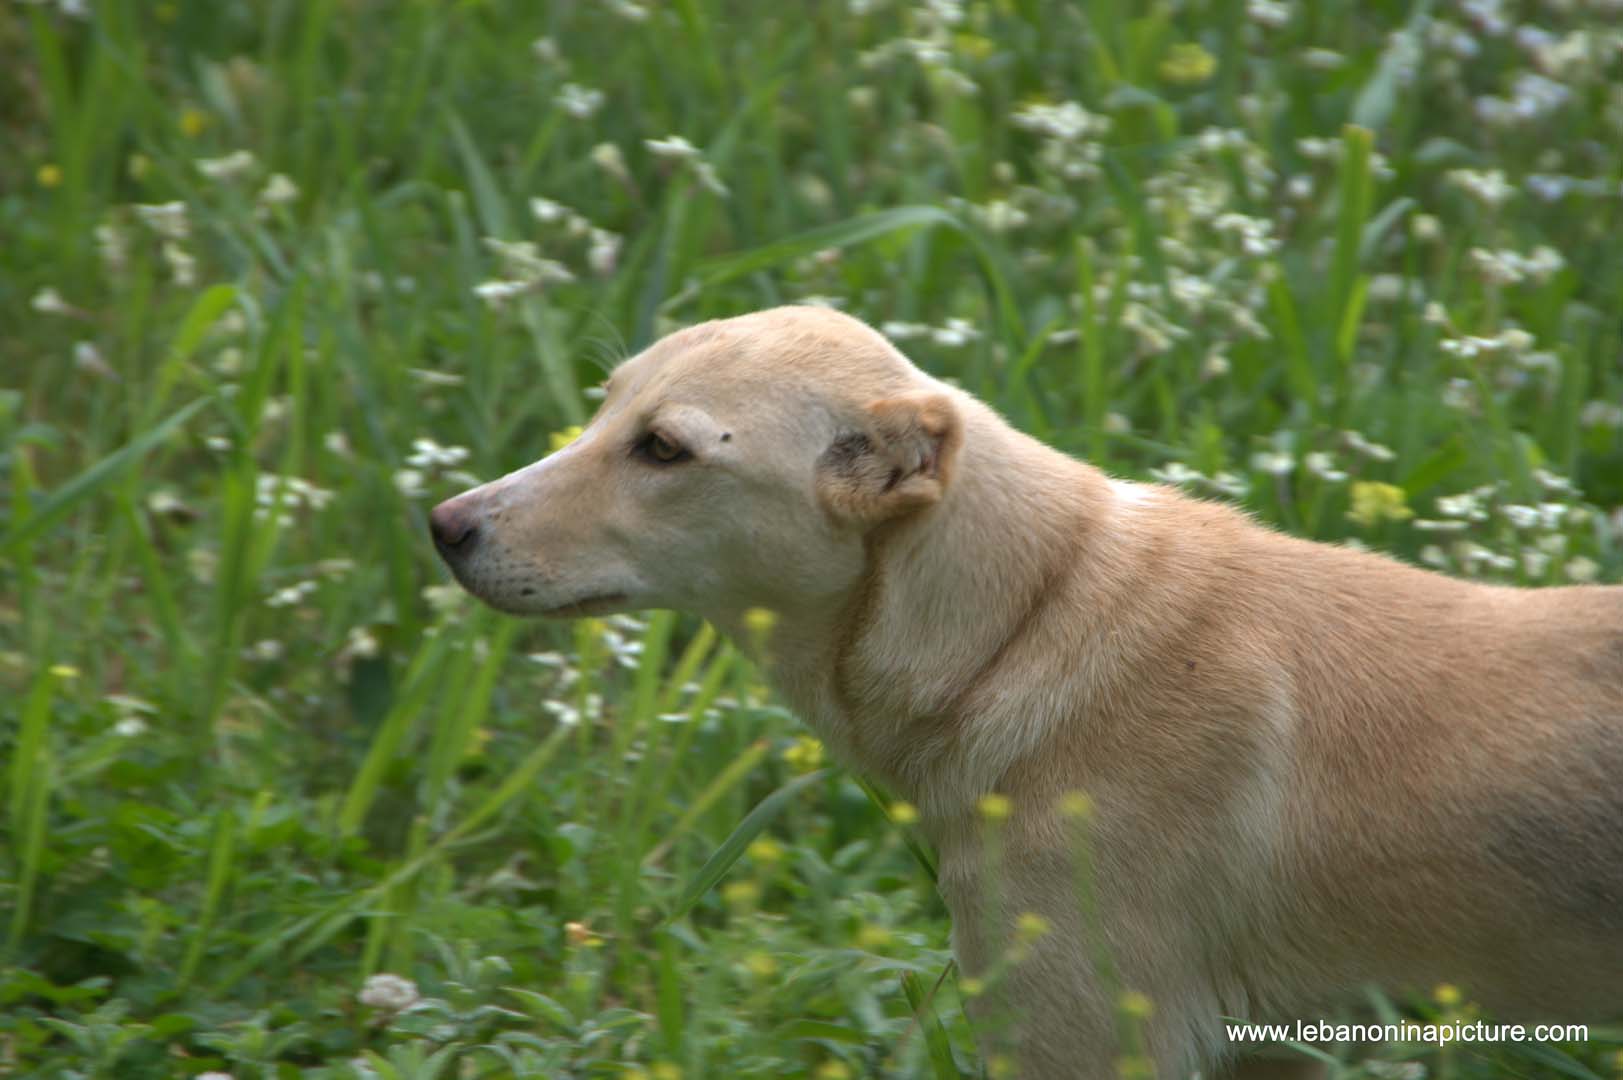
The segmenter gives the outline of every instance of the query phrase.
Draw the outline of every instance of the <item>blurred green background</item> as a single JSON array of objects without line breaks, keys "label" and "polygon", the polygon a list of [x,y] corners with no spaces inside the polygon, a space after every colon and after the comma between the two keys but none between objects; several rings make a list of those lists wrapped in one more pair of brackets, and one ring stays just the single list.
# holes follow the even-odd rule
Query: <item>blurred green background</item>
[{"label": "blurred green background", "polygon": [[[907,834],[784,712],[740,653],[701,625],[663,613],[550,627],[492,616],[452,588],[426,543],[424,510],[439,498],[537,458],[589,416],[603,371],[672,327],[788,301],[830,303],[881,326],[918,364],[990,400],[1017,426],[1119,474],[1173,483],[1305,536],[1367,545],[1455,573],[1533,585],[1623,577],[1623,10],[1615,0],[998,2],[462,2],[61,0],[0,8],[0,1071],[33,1076],[850,1076],[977,1075],[939,904]],[[1342,1076],[1617,1076],[1615,1035],[1564,1048],[1337,1047]],[[744,851],[718,847],[766,796],[777,815]],[[1468,1009],[1447,994],[1408,1006],[1434,1016]]]}]

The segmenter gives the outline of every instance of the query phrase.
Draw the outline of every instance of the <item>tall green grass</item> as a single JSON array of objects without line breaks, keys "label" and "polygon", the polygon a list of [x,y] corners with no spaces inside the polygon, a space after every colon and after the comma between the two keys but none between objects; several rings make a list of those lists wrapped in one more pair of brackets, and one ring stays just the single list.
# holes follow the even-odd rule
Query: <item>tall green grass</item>
[{"label": "tall green grass", "polygon": [[[448,585],[423,535],[432,500],[537,458],[590,413],[603,370],[673,326],[797,299],[831,300],[887,329],[920,364],[989,399],[1020,427],[1122,475],[1168,478],[1313,538],[1369,544],[1455,572],[1532,584],[1621,577],[1623,268],[1614,251],[1623,178],[1619,32],[1602,5],[1507,5],[1502,19],[1453,3],[902,3],[230,3],[95,1],[14,6],[0,26],[0,781],[0,1070],[26,1075],[741,1076],[973,1075],[981,1066],[960,1009],[929,860],[883,795],[834,768],[766,689],[742,648],[669,613],[551,627],[482,613]],[[1611,1075],[1616,1031],[1583,1046],[1452,1053],[1417,1047],[1336,1048],[1342,1076],[1370,1075],[1411,1060],[1457,1077]],[[374,985],[381,974],[410,978],[422,1000],[402,1012]],[[501,302],[476,289],[548,276]]]}]

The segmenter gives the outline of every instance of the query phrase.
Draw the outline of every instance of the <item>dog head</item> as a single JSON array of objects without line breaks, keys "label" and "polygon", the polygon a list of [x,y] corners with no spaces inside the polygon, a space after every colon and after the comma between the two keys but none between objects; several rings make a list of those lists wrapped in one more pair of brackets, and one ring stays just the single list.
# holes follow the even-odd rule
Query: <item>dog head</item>
[{"label": "dog head", "polygon": [[819,307],[786,307],[699,325],[670,335],[614,370],[598,413],[575,441],[533,464],[446,501],[431,511],[431,531],[437,548],[464,587],[493,606],[512,613],[571,616],[660,607],[691,611],[725,623],[756,606],[782,612],[811,611],[840,602],[862,577],[864,537],[875,528],[932,507],[946,495],[962,433],[962,396],[918,370],[880,334],[854,318]]}]

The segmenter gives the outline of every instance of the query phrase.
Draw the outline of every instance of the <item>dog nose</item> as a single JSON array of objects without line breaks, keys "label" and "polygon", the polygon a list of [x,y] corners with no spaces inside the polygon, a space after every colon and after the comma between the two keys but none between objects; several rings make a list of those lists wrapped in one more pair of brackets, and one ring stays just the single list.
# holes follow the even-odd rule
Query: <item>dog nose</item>
[{"label": "dog nose", "polygon": [[446,558],[460,557],[467,554],[473,547],[478,535],[478,525],[474,513],[470,507],[459,499],[454,498],[438,504],[429,514],[430,530],[436,546]]}]

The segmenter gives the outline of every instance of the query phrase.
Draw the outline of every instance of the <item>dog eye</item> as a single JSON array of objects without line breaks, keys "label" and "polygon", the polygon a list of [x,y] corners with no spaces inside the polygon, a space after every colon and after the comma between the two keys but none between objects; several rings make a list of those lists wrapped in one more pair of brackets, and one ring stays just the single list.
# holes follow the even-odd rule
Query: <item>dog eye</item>
[{"label": "dog eye", "polygon": [[659,464],[672,464],[689,459],[692,455],[683,448],[656,433],[650,433],[637,447],[638,452],[647,459]]}]

